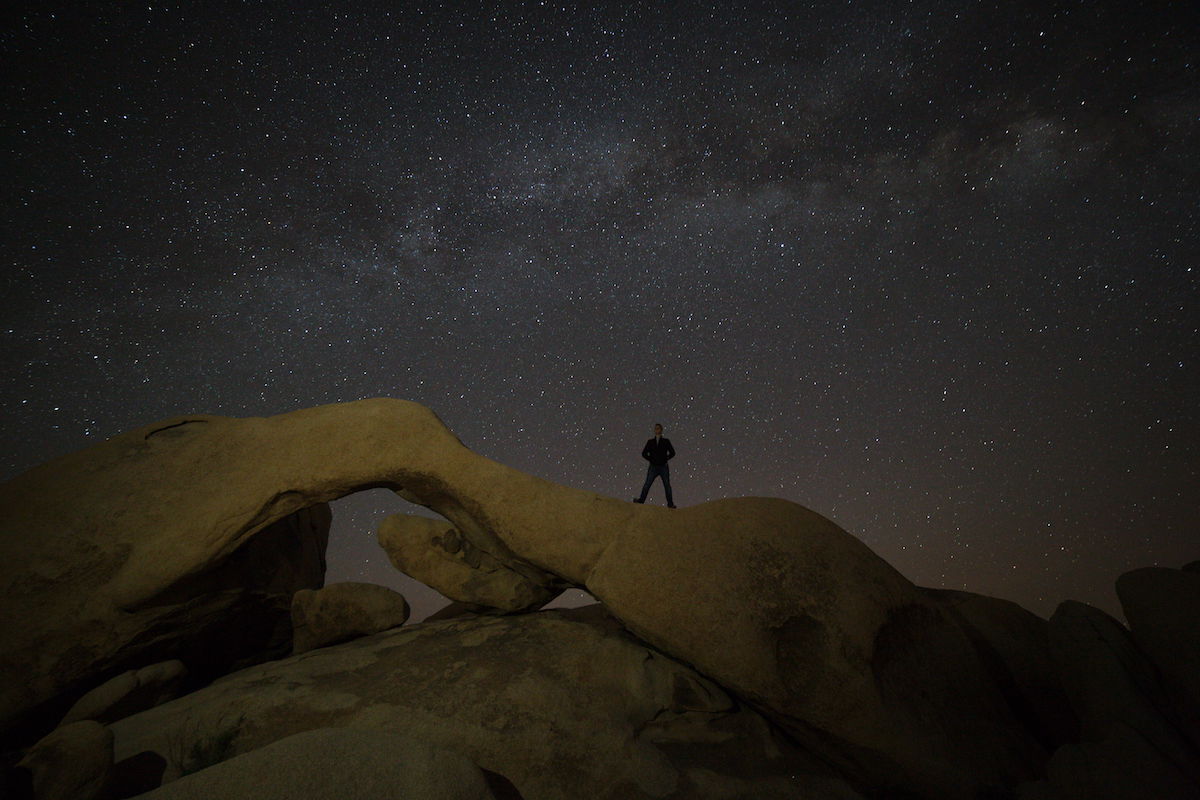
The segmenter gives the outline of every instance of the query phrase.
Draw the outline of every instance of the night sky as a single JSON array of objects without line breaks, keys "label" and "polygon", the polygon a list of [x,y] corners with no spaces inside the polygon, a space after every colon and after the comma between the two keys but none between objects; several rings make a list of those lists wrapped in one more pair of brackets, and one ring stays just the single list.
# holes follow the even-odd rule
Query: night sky
[{"label": "night sky", "polygon": [[[1,479],[141,424],[188,412],[251,417],[379,395],[426,403],[476,452],[556,482],[629,500],[645,477],[639,448],[659,421],[679,452],[670,468],[678,505],[747,494],[786,497],[834,519],[917,584],[1000,595],[1046,616],[1066,597],[1118,611],[1113,580],[1127,569],[1200,560],[1200,353],[1198,16],[1195,3],[925,2],[727,4],[460,4],[75,3],[18,11],[1,26],[3,216],[0,239]],[[380,489],[335,502],[328,580],[369,580],[403,588],[420,618],[437,605],[389,566],[373,539],[379,517],[414,508]]]}]

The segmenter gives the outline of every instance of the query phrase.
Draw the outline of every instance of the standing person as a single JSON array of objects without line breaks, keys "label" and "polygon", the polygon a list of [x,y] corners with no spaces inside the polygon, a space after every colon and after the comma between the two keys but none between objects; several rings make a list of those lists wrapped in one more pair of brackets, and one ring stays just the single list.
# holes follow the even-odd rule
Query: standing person
[{"label": "standing person", "polygon": [[675,451],[669,439],[663,436],[663,426],[655,423],[654,430],[654,437],[648,440],[643,448],[642,455],[649,463],[646,479],[639,498],[634,499],[635,503],[644,503],[647,495],[656,477],[661,477],[666,497],[668,508],[676,508],[673,502],[669,473],[668,461],[676,455]]}]

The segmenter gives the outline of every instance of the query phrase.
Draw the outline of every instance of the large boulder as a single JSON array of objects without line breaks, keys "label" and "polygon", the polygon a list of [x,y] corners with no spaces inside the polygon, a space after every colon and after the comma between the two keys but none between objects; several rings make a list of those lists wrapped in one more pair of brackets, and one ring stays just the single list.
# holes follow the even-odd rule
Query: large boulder
[{"label": "large boulder", "polygon": [[167,701],[177,695],[187,673],[186,667],[181,661],[172,660],[125,672],[84,695],[69,710],[59,725],[63,725],[82,720],[93,720],[103,723],[109,723]]},{"label": "large boulder", "polygon": [[1168,685],[1178,694],[1180,702],[1192,708],[1193,739],[1200,744],[1200,716],[1194,712],[1200,708],[1200,573],[1157,567],[1147,567],[1122,574],[1116,582],[1116,590],[1134,639],[1142,651],[1147,654],[1161,671]]},{"label": "large boulder", "polygon": [[507,778],[526,800],[590,797],[624,799],[699,797],[693,778],[734,783],[750,775],[765,783],[786,781],[796,797],[808,786],[834,787],[850,798],[853,792],[814,760],[800,753],[756,713],[742,708],[718,686],[683,665],[633,639],[597,607],[511,616],[484,616],[404,627],[240,671],[193,693],[112,725],[118,760],[151,750],[167,760],[166,779],[206,768],[300,732],[327,727],[349,727],[401,732],[431,745],[459,752],[483,768]]},{"label": "large boulder", "polygon": [[866,776],[874,785],[943,797],[970,797],[1037,773],[1046,754],[1017,723],[966,634],[953,617],[852,536],[816,513],[784,500],[739,497],[676,510],[639,506],[586,573],[585,587],[640,637],[675,655],[769,713],[794,736],[849,773]]},{"label": "large boulder", "polygon": [[436,590],[451,600],[479,608],[490,608],[508,612],[524,611],[540,607],[560,593],[564,587],[561,581],[548,579],[544,572],[530,576],[507,566],[477,547],[446,520],[400,514],[386,517],[378,529],[378,542],[396,568]]},{"label": "large boulder", "polygon": [[[1055,753],[1059,763],[1078,764],[1115,757],[1111,769],[1125,769],[1129,774],[1156,769],[1160,759],[1195,785],[1200,785],[1200,755],[1184,734],[1178,715],[1179,709],[1164,689],[1158,671],[1135,644],[1129,633],[1119,622],[1101,610],[1077,601],[1062,602],[1049,622],[1051,650],[1069,698],[1080,721],[1080,736],[1083,743],[1110,743],[1071,751],[1067,757]],[[1114,742],[1135,741],[1146,743],[1144,747],[1129,748],[1123,757]],[[1152,752],[1157,756],[1147,764],[1139,755]]]},{"label": "large boulder", "polygon": [[216,798],[253,798],[257,800],[470,800],[495,800],[482,771],[462,755],[394,732],[377,729],[325,728],[296,734],[211,766],[140,796],[140,800],[212,800]]},{"label": "large boulder", "polygon": [[404,624],[408,619],[410,610],[404,595],[381,585],[353,582],[330,584],[320,589],[298,591],[292,599],[293,641],[293,653],[299,653],[358,637],[375,633]]},{"label": "large boulder", "polygon": [[31,772],[33,795],[37,800],[91,800],[100,796],[111,773],[114,761],[112,732],[99,722],[83,720],[59,727],[38,742],[25,754],[18,767]]},{"label": "large boulder", "polygon": [[1078,739],[1079,724],[1063,686],[1056,663],[1051,653],[1047,621],[1010,601],[962,591],[923,589],[924,593],[950,611],[971,640],[996,685],[1000,687],[1014,715],[1048,751]]}]

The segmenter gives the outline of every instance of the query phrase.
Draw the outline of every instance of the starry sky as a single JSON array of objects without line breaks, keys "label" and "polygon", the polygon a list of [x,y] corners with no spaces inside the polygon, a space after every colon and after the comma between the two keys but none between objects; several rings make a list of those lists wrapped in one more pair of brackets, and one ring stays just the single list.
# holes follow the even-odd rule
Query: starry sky
[{"label": "starry sky", "polygon": [[[829,516],[918,584],[1003,596],[1045,616],[1067,597],[1119,612],[1112,581],[1126,569],[1200,560],[1200,419],[1197,192],[1200,188],[1197,12],[1193,3],[851,1],[810,3],[112,3],[28,4],[0,28],[4,194],[0,251],[1,479],[139,425],[185,412],[254,417],[378,395],[426,403],[476,452],[563,484],[630,499],[645,477],[639,449],[658,421],[675,444],[672,484],[680,506],[741,494],[785,497]],[[335,501],[328,580],[370,580],[402,589],[421,618],[440,601],[390,568],[373,538],[380,517],[415,508],[380,489]]]}]

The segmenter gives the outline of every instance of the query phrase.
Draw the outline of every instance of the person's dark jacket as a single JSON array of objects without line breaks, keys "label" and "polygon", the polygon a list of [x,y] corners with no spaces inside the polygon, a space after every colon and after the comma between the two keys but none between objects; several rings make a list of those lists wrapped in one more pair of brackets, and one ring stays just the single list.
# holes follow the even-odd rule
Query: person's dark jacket
[{"label": "person's dark jacket", "polygon": [[657,437],[648,440],[642,452],[642,456],[652,464],[661,466],[676,455],[675,451],[669,439],[665,437]]}]

